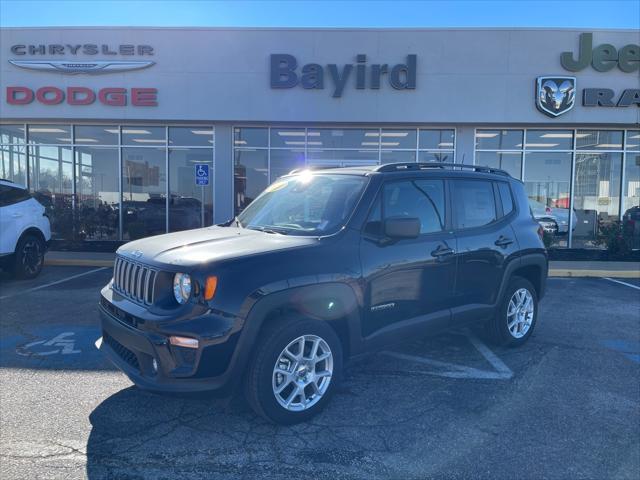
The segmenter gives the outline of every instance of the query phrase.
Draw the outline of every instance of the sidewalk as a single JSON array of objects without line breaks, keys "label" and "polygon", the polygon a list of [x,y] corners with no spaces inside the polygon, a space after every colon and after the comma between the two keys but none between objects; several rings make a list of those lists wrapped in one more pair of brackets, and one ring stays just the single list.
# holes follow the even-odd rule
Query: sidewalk
[{"label": "sidewalk", "polygon": [[[550,265],[549,276],[556,277],[605,277],[628,278],[640,278],[640,262],[615,262],[593,261],[551,261]],[[116,255],[112,253],[49,251],[46,256],[44,264],[54,266],[112,267]]]}]

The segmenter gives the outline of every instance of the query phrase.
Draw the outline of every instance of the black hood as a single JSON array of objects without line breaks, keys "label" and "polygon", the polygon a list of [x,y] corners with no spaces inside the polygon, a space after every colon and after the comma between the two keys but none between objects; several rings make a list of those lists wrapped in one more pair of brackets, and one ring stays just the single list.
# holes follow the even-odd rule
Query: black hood
[{"label": "black hood", "polygon": [[291,236],[233,227],[222,227],[215,226],[205,228],[172,233],[137,240],[127,243],[118,249],[117,253],[141,262],[156,263],[189,267],[193,267],[211,262],[304,246],[315,245],[318,241],[316,237]]}]

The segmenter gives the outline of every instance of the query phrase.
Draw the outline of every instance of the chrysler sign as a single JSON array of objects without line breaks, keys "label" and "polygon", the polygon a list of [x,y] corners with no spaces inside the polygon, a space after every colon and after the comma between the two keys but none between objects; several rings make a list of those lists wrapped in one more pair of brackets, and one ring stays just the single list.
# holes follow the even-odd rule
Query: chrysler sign
[{"label": "chrysler sign", "polygon": [[[124,44],[120,45],[76,44],[17,44],[10,47],[11,53],[19,58],[10,59],[9,63],[20,68],[37,71],[76,75],[83,74],[94,75],[98,74],[119,73],[151,67],[156,62],[148,60],[124,60],[108,58],[115,56],[132,56],[137,55],[142,57],[155,55],[153,46]],[[6,103],[12,105],[27,105],[35,102],[45,105],[57,105],[65,103],[69,105],[90,105],[96,103],[108,106],[158,106],[157,88],[124,88],[115,86],[95,90],[85,86],[71,86],[63,88],[50,85],[34,88],[19,85],[6,87]],[[82,58],[58,59],[57,56]],[[93,60],[94,55],[101,55],[103,58]]]}]

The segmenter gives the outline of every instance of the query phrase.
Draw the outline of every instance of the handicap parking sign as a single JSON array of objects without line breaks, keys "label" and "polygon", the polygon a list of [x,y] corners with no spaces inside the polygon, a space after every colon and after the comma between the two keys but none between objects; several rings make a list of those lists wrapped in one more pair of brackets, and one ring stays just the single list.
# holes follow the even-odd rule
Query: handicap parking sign
[{"label": "handicap parking sign", "polygon": [[195,181],[196,185],[201,186],[209,186],[209,164],[195,164]]}]

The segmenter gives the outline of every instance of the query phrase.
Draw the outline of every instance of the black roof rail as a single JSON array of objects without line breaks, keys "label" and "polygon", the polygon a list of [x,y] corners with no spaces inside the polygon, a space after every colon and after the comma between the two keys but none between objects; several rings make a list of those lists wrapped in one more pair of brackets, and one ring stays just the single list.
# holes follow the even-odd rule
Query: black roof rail
[{"label": "black roof rail", "polygon": [[504,170],[492,167],[486,166],[466,164],[454,163],[430,162],[403,162],[401,163],[392,163],[380,165],[373,170],[377,172],[393,172],[400,171],[423,170],[439,168],[440,169],[453,168],[470,169],[477,172],[492,173],[508,176],[510,176],[510,174]]}]

